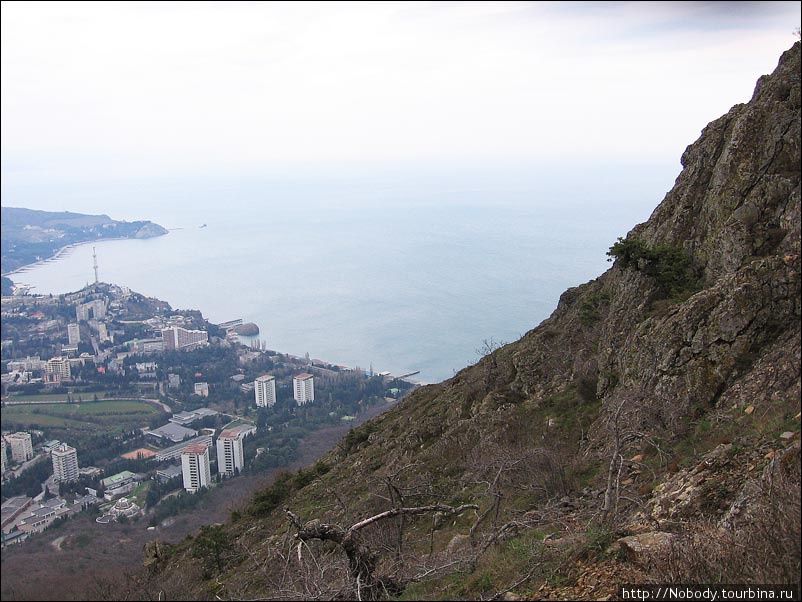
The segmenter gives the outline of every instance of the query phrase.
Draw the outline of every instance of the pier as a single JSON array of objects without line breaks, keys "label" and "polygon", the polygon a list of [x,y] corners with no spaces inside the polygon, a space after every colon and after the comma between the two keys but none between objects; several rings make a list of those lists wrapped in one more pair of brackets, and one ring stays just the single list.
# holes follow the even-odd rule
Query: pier
[{"label": "pier", "polygon": [[237,319],[217,324],[218,327],[228,330],[229,329],[243,324],[243,319],[239,318],[241,319]]}]

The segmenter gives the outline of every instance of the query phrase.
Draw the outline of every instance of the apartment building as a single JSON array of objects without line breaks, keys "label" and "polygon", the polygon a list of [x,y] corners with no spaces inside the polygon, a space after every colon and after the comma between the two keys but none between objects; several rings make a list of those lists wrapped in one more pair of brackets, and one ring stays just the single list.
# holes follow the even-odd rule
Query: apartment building
[{"label": "apartment building", "polygon": [[276,401],[276,394],[275,377],[271,375],[263,375],[255,379],[254,385],[255,399],[257,407],[271,407],[275,405]]},{"label": "apartment building", "polygon": [[31,435],[26,432],[17,432],[5,436],[6,442],[11,451],[12,460],[17,463],[21,463],[31,459],[33,454]]},{"label": "apartment building", "polygon": [[297,403],[301,405],[314,401],[314,377],[310,374],[304,373],[293,377],[293,384],[294,398]]},{"label": "apartment building", "polygon": [[54,476],[54,480],[59,483],[64,482],[74,482],[78,480],[79,474],[77,454],[76,449],[64,443],[62,443],[51,452],[51,456]]},{"label": "apartment building", "polygon": [[219,474],[231,477],[243,469],[244,465],[244,458],[243,441],[247,433],[241,430],[235,428],[223,430],[217,441],[217,452],[218,470]]},{"label": "apartment building", "polygon": [[80,342],[80,328],[79,324],[75,323],[67,324],[67,332],[69,345],[78,345]]},{"label": "apartment building", "polygon": [[209,448],[202,443],[188,445],[183,451],[181,456],[183,483],[185,490],[193,494],[204,487],[209,487],[211,480],[209,454]]}]

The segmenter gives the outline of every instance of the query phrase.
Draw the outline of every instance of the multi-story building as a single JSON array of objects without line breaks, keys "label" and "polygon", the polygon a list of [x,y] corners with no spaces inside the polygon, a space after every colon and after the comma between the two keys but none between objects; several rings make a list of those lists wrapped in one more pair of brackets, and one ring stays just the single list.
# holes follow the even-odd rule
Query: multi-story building
[{"label": "multi-story building", "polygon": [[0,475],[5,474],[7,465],[6,442],[4,438],[0,437],[0,458],[2,461],[2,468],[0,471]]},{"label": "multi-story building", "polygon": [[59,483],[64,482],[74,482],[78,480],[79,474],[77,454],[76,449],[70,446],[65,443],[61,443],[58,447],[51,452],[54,477],[55,482]]},{"label": "multi-story building", "polygon": [[67,329],[68,339],[69,345],[78,345],[80,342],[80,328],[79,324],[75,323],[67,324]]},{"label": "multi-story building", "polygon": [[61,380],[71,380],[70,364],[67,357],[57,356],[47,361],[45,371],[50,374],[58,374]]},{"label": "multi-story building", "polygon": [[235,428],[223,430],[217,441],[217,454],[218,470],[219,474],[227,476],[232,476],[241,471],[244,465],[244,458],[243,441],[247,433]]},{"label": "multi-story building", "polygon": [[211,481],[209,457],[209,448],[202,443],[188,445],[183,451],[181,456],[182,466],[183,484],[186,491],[194,493],[204,487],[208,487]]},{"label": "multi-story building", "polygon": [[271,375],[263,375],[255,379],[254,386],[256,406],[259,407],[272,407],[276,402],[276,396],[275,377]]},{"label": "multi-story building", "polygon": [[142,477],[130,471],[123,471],[101,480],[101,483],[105,490],[104,498],[109,501],[116,497],[134,491],[138,486]]},{"label": "multi-story building", "polygon": [[180,388],[181,381],[180,376],[181,375],[169,373],[168,376],[168,388],[172,389],[176,389]]},{"label": "multi-story building", "polygon": [[192,439],[178,443],[165,449],[159,450],[156,454],[155,458],[157,462],[160,462],[168,460],[176,460],[180,458],[184,450],[191,445],[199,443],[211,448],[212,443],[212,434],[203,434]]},{"label": "multi-story building", "polygon": [[38,533],[43,531],[49,527],[56,519],[68,514],[69,510],[64,499],[57,497],[39,503],[37,508],[35,508],[22,517],[16,529],[28,533]]},{"label": "multi-story building", "polygon": [[208,344],[208,332],[201,330],[192,330],[177,326],[172,327],[161,330],[164,346],[164,350],[189,350],[204,345]]},{"label": "multi-story building", "polygon": [[293,377],[293,384],[294,398],[297,403],[301,405],[314,401],[314,378],[311,374],[303,373]]},{"label": "multi-story building", "polygon": [[158,365],[154,362],[138,362],[134,364],[140,378],[156,378],[157,374]]},{"label": "multi-story building", "polygon": [[45,370],[46,363],[37,356],[32,357],[28,356],[24,360],[8,361],[8,371],[24,371]]},{"label": "multi-story building", "polygon": [[63,345],[60,352],[62,356],[66,356],[69,358],[73,358],[78,355],[79,350],[78,345]]},{"label": "multi-story building", "polygon": [[6,442],[11,451],[12,461],[20,463],[25,462],[33,457],[33,453],[31,435],[26,432],[17,432],[5,436]]},{"label": "multi-story building", "polygon": [[76,319],[79,321],[87,321],[93,319],[103,319],[106,315],[106,308],[105,301],[101,299],[97,299],[87,303],[78,305],[76,307]]},{"label": "multi-story building", "polygon": [[205,397],[209,397],[209,388],[208,383],[204,382],[194,383],[194,394],[200,396]]}]

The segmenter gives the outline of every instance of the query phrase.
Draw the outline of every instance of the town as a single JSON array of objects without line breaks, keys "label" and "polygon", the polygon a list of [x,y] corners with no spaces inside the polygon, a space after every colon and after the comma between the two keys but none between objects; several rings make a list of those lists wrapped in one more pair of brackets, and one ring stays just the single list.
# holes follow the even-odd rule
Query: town
[{"label": "town", "polygon": [[96,282],[75,293],[55,296],[30,295],[23,287],[2,298],[2,546],[18,543],[82,511],[94,515],[97,529],[106,524],[146,521],[151,529],[192,508],[209,489],[222,486],[243,473],[253,473],[287,465],[297,456],[300,439],[328,425],[348,423],[360,414],[381,412],[418,385],[407,377],[331,364],[321,360],[284,354],[267,349],[265,342],[254,338],[250,345],[242,344],[236,331],[241,319],[214,325],[195,310],[173,310],[169,304],[112,284]]}]

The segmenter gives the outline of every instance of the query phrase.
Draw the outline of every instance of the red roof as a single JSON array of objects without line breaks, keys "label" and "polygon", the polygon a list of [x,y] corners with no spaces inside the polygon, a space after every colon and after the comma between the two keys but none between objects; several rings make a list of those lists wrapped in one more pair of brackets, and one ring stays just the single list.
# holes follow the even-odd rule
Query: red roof
[{"label": "red roof", "polygon": [[182,454],[203,454],[207,448],[206,444],[200,443],[194,443],[189,445],[183,450]]},{"label": "red roof", "polygon": [[313,375],[307,373],[303,373],[298,375],[297,375],[293,378],[300,380],[305,380],[309,378],[313,378]]}]

